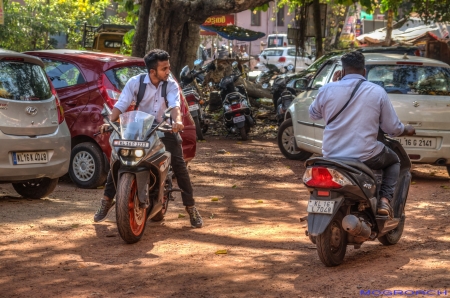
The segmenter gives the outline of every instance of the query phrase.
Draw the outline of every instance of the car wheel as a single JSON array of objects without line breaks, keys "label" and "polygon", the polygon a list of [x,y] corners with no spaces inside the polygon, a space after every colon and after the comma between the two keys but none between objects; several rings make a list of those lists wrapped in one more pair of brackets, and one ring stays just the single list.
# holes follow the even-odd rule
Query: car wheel
[{"label": "car wheel", "polygon": [[25,198],[34,199],[39,199],[47,196],[54,191],[57,185],[59,178],[54,179],[46,178],[41,178],[39,179],[34,179],[23,182],[17,183],[12,183],[13,187],[18,194]]},{"label": "car wheel", "polygon": [[292,122],[291,118],[284,121],[279,127],[277,139],[278,139],[278,145],[281,152],[286,158],[293,160],[299,160],[303,161],[307,159],[313,155],[313,153],[301,150],[296,150],[294,144],[295,140]]},{"label": "car wheel", "polygon": [[450,175],[450,166],[446,166],[449,177]]},{"label": "car wheel", "polygon": [[90,189],[95,188],[104,184],[106,180],[105,164],[101,150],[94,143],[88,142],[77,144],[72,150],[71,155],[71,161],[69,169],[69,174],[73,182],[80,188]]}]

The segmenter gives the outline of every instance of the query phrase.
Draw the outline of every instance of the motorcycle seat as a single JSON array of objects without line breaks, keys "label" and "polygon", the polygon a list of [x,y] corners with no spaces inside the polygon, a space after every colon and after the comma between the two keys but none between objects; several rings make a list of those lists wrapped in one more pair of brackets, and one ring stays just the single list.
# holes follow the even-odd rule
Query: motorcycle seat
[{"label": "motorcycle seat", "polygon": [[355,172],[355,169],[366,174],[371,177],[375,181],[376,181],[373,170],[371,169],[358,159],[346,158],[333,158],[333,159],[321,157],[316,157],[314,158],[308,159],[305,163],[306,166],[315,165],[324,165],[329,164],[344,168],[345,169],[350,171]]}]

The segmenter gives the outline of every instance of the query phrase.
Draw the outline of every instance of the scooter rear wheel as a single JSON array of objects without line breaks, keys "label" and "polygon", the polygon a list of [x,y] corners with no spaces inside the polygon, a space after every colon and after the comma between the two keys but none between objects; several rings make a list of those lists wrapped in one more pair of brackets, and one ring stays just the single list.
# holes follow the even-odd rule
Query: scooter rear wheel
[{"label": "scooter rear wheel", "polygon": [[390,231],[386,234],[378,238],[379,242],[386,246],[388,246],[396,244],[400,239],[402,235],[404,229],[405,219],[405,215],[403,214],[396,228],[395,229]]},{"label": "scooter rear wheel", "polygon": [[246,126],[248,125],[244,125],[244,126],[240,128],[240,132],[241,138],[243,141],[247,141],[248,139],[247,135],[247,131]]},{"label": "scooter rear wheel", "polygon": [[137,196],[137,183],[134,175],[130,173],[124,173],[118,182],[116,198],[116,218],[118,230],[121,237],[126,243],[131,244],[139,241],[144,233],[146,224],[147,214],[147,208],[139,208],[139,200]]},{"label": "scooter rear wheel", "polygon": [[341,213],[339,212],[337,213],[323,233],[317,236],[316,239],[317,249],[318,255],[323,264],[328,267],[336,266],[341,264],[344,258],[346,251],[347,241],[347,237],[346,233],[342,227],[342,221],[343,217]]}]

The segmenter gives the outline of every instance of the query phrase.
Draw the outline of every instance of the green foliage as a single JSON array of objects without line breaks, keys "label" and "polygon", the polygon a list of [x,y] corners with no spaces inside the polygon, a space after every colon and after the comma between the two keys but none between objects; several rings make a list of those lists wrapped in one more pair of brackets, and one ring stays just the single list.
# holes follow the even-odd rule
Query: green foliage
[{"label": "green foliage", "polygon": [[79,31],[84,21],[94,25],[99,24],[103,21],[103,13],[106,7],[110,4],[110,0],[85,1],[87,0],[24,0],[24,5],[10,0],[5,0],[4,5],[5,22],[4,26],[0,26],[0,47],[17,51],[23,51],[37,49],[43,49],[55,44],[54,40],[50,40],[50,35],[61,33],[67,33],[71,45],[77,47],[82,35]]},{"label": "green foliage", "polygon": [[266,12],[269,8],[269,4],[267,3],[265,4],[264,4],[260,6],[256,7],[250,10],[255,11],[261,11]]}]

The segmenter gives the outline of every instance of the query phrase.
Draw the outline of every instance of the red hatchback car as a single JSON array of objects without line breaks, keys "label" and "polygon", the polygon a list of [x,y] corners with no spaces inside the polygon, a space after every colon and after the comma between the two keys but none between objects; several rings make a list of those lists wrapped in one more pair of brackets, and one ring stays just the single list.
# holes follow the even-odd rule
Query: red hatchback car
[{"label": "red hatchback car", "polygon": [[[71,144],[72,148],[69,174],[73,182],[80,188],[95,188],[104,184],[109,167],[109,161],[111,150],[109,143],[109,134],[94,136],[103,121],[101,114],[104,102],[112,108],[129,78],[139,74],[147,72],[143,59],[115,54],[75,50],[45,50],[43,51],[30,51],[25,53],[41,58],[45,65],[45,71],[56,89],[64,111],[66,120],[71,133]],[[195,127],[180,88],[181,106],[183,117],[184,131],[181,135],[183,139],[183,149],[184,157],[187,162],[194,158],[196,149],[196,136]]]}]

